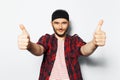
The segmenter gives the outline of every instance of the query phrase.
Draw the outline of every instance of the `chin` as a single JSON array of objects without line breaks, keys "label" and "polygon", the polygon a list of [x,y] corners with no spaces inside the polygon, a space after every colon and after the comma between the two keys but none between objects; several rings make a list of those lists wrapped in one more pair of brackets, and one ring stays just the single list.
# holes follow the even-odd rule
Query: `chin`
[{"label": "chin", "polygon": [[57,33],[55,34],[60,37],[64,37],[66,33],[61,34]]}]

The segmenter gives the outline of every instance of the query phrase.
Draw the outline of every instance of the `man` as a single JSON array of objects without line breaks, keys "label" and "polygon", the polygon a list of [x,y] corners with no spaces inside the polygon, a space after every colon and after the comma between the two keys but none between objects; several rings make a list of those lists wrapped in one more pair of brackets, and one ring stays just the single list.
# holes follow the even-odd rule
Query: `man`
[{"label": "man", "polygon": [[54,32],[54,34],[50,35],[51,34],[46,34],[41,37],[36,44],[30,41],[30,37],[27,31],[23,25],[20,25],[20,29],[22,30],[22,34],[18,36],[18,47],[22,50],[27,50],[31,52],[33,54],[37,56],[44,54],[43,61],[41,67],[40,73],[39,80],[83,80],[79,64],[78,59],[79,56],[88,56],[92,54],[96,49],[99,46],[103,46],[105,45],[105,41],[106,37],[105,32],[104,33],[101,29],[102,23],[103,25],[103,20],[100,20],[98,24],[97,30],[96,30],[92,40],[90,42],[86,43],[77,35],[76,34],[72,36],[71,36],[68,34],[67,33],[69,26],[69,14],[66,12],[68,11],[62,10],[61,9],[53,12],[52,17],[51,24],[53,28]]}]

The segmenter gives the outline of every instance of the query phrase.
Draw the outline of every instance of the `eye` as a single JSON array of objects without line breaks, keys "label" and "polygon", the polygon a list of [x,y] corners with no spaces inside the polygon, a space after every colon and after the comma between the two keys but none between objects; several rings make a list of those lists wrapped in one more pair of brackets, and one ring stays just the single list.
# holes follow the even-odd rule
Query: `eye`
[{"label": "eye", "polygon": [[54,24],[59,24],[59,22],[54,22]]},{"label": "eye", "polygon": [[62,22],[62,24],[67,24],[67,22]]}]

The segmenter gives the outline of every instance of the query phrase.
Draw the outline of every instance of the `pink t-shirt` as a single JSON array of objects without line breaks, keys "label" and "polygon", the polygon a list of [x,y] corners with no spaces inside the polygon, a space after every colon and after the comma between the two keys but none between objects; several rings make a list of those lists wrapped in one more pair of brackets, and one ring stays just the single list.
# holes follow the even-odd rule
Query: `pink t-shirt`
[{"label": "pink t-shirt", "polygon": [[67,69],[65,61],[64,50],[64,40],[58,40],[58,46],[57,50],[56,57],[53,67],[50,77],[50,80],[69,80],[69,78]]}]

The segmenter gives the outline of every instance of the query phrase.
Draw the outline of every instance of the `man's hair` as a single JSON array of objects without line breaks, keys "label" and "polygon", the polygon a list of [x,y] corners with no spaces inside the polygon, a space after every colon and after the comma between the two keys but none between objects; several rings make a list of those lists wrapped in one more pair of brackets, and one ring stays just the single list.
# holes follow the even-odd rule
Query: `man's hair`
[{"label": "man's hair", "polygon": [[67,11],[66,10],[58,9],[54,11],[52,15],[52,21],[58,18],[64,18],[68,20],[69,22],[69,15]]}]

